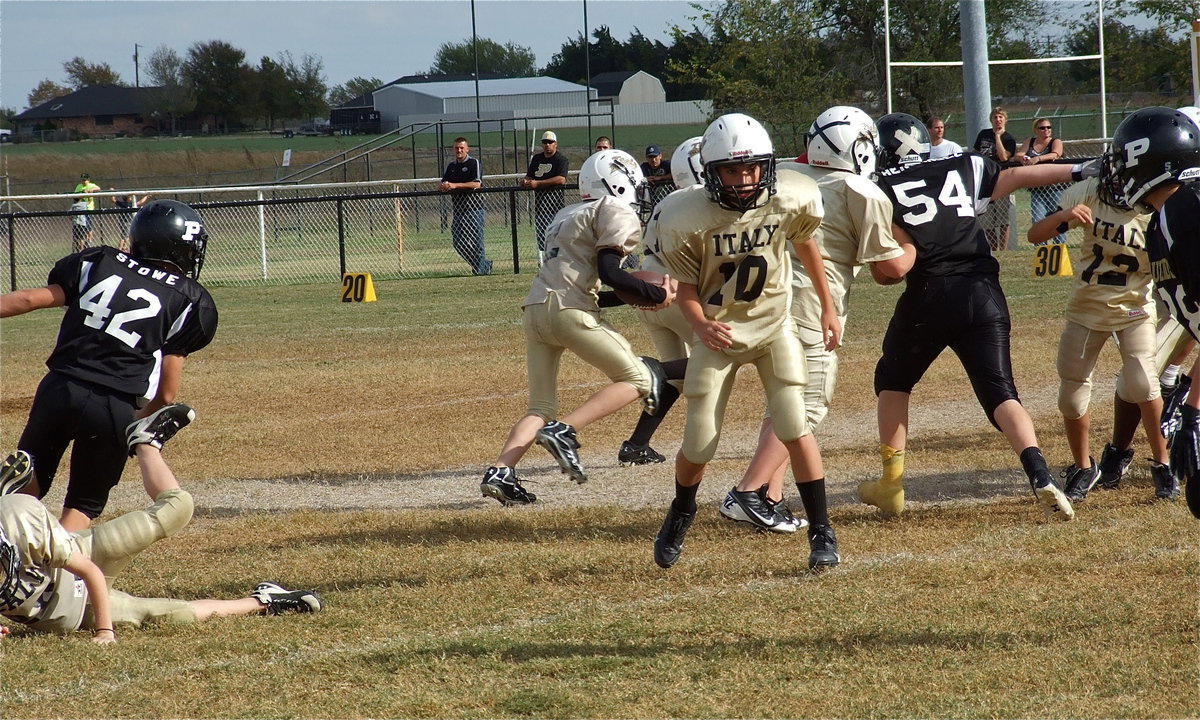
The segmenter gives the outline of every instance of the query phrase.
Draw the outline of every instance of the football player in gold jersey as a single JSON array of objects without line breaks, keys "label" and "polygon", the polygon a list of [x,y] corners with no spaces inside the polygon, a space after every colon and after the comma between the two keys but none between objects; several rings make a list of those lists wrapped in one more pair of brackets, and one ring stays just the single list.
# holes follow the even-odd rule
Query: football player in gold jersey
[{"label": "football player in gold jersey", "polygon": [[[780,162],[780,169],[793,169],[815,180],[820,190],[825,216],[815,236],[823,261],[825,273],[843,328],[846,324],[851,283],[865,264],[880,284],[898,283],[912,266],[917,252],[911,243],[901,245],[892,235],[892,203],[870,179],[876,168],[877,133],[873,119],[859,108],[836,105],[819,114],[806,135],[808,163]],[[770,417],[763,422],[755,455],[740,483],[728,493],[719,511],[726,517],[774,532],[794,532],[804,524],[794,518],[782,500],[788,458],[786,450],[775,436]],[[821,334],[821,302],[807,269],[801,263],[792,263],[793,313],[805,355],[808,379],[804,398],[809,426],[815,430],[827,414],[837,379],[838,354],[825,346]]]},{"label": "football player in gold jersey", "polygon": [[806,380],[803,353],[791,313],[790,245],[812,272],[816,291],[822,298],[821,335],[830,350],[840,343],[841,327],[816,243],[810,242],[823,217],[820,193],[813,181],[793,171],[776,172],[774,146],[760,122],[743,114],[728,114],[712,122],[704,134],[700,152],[705,184],[676,191],[661,202],[647,228],[645,242],[679,281],[679,307],[696,334],[683,387],[689,404],[683,442],[675,461],[676,494],[654,543],[654,562],[666,569],[678,560],[687,531],[695,517],[697,491],[707,464],[715,454],[726,405],[739,366],[754,363],[764,387],[777,434],[788,450],[809,520],[810,569],[818,570],[839,564],[840,558],[825,502],[824,469],[805,415],[803,392]]},{"label": "football player in gold jersey", "polygon": [[[627,340],[601,317],[598,293],[602,283],[640,296],[643,306],[663,309],[676,298],[669,281],[662,286],[648,284],[619,268],[623,259],[639,246],[643,223],[634,208],[645,204],[644,184],[638,162],[621,150],[604,150],[589,157],[579,172],[579,192],[583,201],[559,210],[547,229],[545,259],[522,306],[530,389],[527,413],[512,427],[495,463],[484,473],[480,491],[505,505],[533,503],[537,498],[519,483],[514,467],[535,441],[549,451],[564,471],[580,484],[588,479],[578,455],[577,431],[642,397],[649,412],[655,415],[665,374],[657,360],[637,357]],[[558,417],[557,379],[560,360],[566,349],[603,372],[612,381],[571,412]]]},{"label": "football player in gold jersey", "polygon": [[[1065,311],[1066,323],[1058,347],[1057,368],[1061,382],[1058,401],[1074,463],[1064,471],[1066,494],[1074,504],[1084,499],[1099,478],[1100,470],[1089,450],[1090,414],[1089,410],[1092,376],[1100,351],[1110,337],[1115,339],[1123,362],[1117,388],[1117,398],[1137,405],[1152,453],[1151,473],[1158,488],[1172,485],[1167,444],[1158,426],[1162,408],[1156,361],[1156,314],[1145,234],[1150,215],[1130,208],[1103,187],[1098,178],[1091,178],[1067,188],[1059,199],[1057,211],[1036,222],[1027,233],[1031,243],[1045,243],[1070,228],[1083,226],[1084,236],[1077,265],[1078,271]],[[1106,445],[1104,460],[1110,464],[1117,449]],[[1174,499],[1164,490],[1161,499]]]}]

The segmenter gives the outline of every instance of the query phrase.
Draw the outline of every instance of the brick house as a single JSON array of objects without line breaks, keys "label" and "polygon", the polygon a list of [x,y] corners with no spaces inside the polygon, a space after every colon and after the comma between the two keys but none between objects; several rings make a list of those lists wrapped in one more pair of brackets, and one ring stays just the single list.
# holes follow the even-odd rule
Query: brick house
[{"label": "brick house", "polygon": [[151,97],[156,88],[136,88],[112,85],[89,86],[38,105],[15,116],[12,121],[17,139],[33,139],[36,130],[56,129],[74,137],[85,135],[89,137],[140,136],[157,132],[159,123],[151,115]]}]

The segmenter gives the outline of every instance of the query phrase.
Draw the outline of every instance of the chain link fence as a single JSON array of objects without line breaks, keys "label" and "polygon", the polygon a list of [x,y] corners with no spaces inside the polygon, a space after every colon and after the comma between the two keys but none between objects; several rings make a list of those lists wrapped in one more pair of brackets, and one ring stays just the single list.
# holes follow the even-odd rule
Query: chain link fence
[{"label": "chain link fence", "polygon": [[[454,193],[438,192],[438,179],[287,186],[267,186],[178,189],[148,191],[155,199],[176,199],[194,206],[204,219],[210,239],[201,279],[208,285],[293,284],[338,281],[343,272],[368,272],[381,279],[468,275],[487,269],[491,272],[514,272],[538,266],[534,192],[517,187],[520,176],[489,176],[488,187],[472,192],[472,216],[465,222],[460,218],[457,242],[454,231]],[[21,210],[0,213],[4,239],[0,244],[0,262],[8,271],[5,284],[11,289],[43,285],[54,262],[71,252],[76,220],[89,220],[90,243],[120,247],[134,210],[111,207],[111,197],[129,194],[142,198],[147,192],[92,193],[97,210],[71,211],[72,195],[0,197],[6,208],[19,204]],[[485,266],[475,254],[476,238],[471,231],[481,206]],[[565,205],[579,201],[577,187],[569,184],[563,192]]]},{"label": "chain link fence", "polygon": [[[991,203],[979,220],[993,250],[1014,249],[1027,242],[1027,232],[1033,223],[1056,211],[1060,195],[1070,184],[1059,184],[1018,191],[999,203]],[[1056,162],[1073,164],[1099,156],[1105,149],[1107,141],[1101,139],[1063,140],[1064,150],[1063,158]],[[1078,246],[1082,238],[1082,229],[1074,229],[1057,237],[1054,241]]]},{"label": "chain link fence", "polygon": [[[151,190],[152,197],[177,199],[196,207],[205,220],[210,240],[202,277],[206,285],[294,284],[339,281],[343,272],[368,272],[381,279],[471,275],[486,272],[514,272],[537,267],[538,258],[535,192],[519,188],[520,174],[488,176],[488,187],[472,192],[472,203],[464,203],[455,234],[455,194],[437,192],[438,179]],[[120,246],[134,210],[114,207],[111,198],[129,194],[142,198],[148,191],[91,193],[98,209],[80,212],[68,209],[75,199],[72,195],[0,196],[0,207],[19,209],[0,212],[4,237],[0,244],[0,262],[7,271],[7,289],[42,286],[53,263],[73,251],[77,220],[88,219],[88,243]],[[1006,207],[985,213],[981,220],[996,248],[1014,248],[1023,243],[1029,225],[1055,209],[1064,184],[1014,193]],[[1075,162],[1100,155],[1104,140],[1065,141],[1065,162]],[[579,202],[577,186],[566,186],[563,204]],[[1068,244],[1079,245],[1082,230],[1071,230],[1064,238]],[[481,225],[484,258],[478,255],[478,229]]]}]

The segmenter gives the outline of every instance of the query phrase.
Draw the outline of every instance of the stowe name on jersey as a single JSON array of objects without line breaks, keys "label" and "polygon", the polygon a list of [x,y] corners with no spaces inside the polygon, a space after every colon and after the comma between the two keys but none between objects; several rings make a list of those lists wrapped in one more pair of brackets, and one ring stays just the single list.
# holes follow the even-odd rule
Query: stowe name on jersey
[{"label": "stowe name on jersey", "polygon": [[150,401],[156,394],[164,355],[186,355],[206,347],[215,336],[218,313],[210,293],[192,278],[141,262],[112,247],[102,246],[64,257],[50,271],[47,283],[61,285],[66,295],[66,311],[56,346],[46,364],[52,371]]}]

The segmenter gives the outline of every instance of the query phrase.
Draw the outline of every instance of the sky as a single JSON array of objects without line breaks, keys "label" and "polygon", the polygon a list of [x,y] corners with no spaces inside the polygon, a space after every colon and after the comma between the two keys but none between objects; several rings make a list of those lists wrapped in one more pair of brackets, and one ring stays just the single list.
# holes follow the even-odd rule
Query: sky
[{"label": "sky", "polygon": [[[146,84],[147,59],[157,46],[166,45],[185,57],[193,43],[222,40],[245,52],[248,65],[257,66],[262,56],[275,57],[288,50],[296,60],[308,52],[322,59],[327,86],[341,85],[355,76],[389,81],[429,69],[440,44],[468,40],[472,33],[470,0],[307,0],[154,0],[149,2],[137,0],[3,0],[0,4],[0,107],[26,110],[28,93],[45,78],[66,85],[63,64],[77,56],[90,63],[106,62],[129,85],[135,84],[134,45],[139,45],[142,84]],[[591,30],[607,24],[616,40],[625,41],[636,27],[646,36],[670,42],[666,31],[673,23],[687,28],[698,12],[688,0],[474,0],[476,35],[504,44],[511,42],[531,49],[540,68],[568,41],[584,30],[584,7]]]}]

